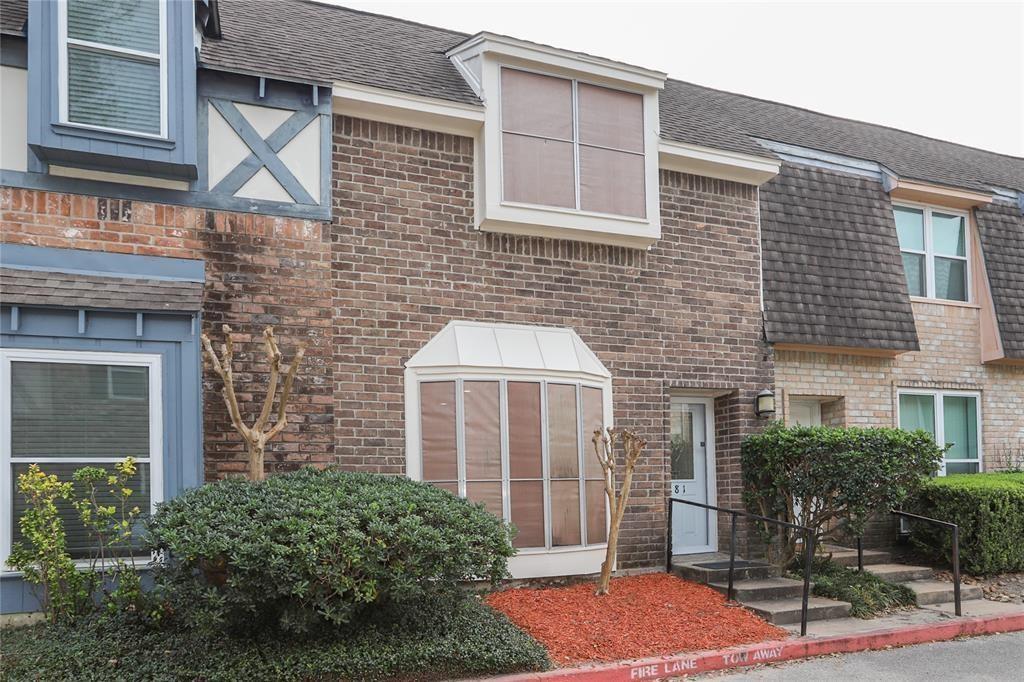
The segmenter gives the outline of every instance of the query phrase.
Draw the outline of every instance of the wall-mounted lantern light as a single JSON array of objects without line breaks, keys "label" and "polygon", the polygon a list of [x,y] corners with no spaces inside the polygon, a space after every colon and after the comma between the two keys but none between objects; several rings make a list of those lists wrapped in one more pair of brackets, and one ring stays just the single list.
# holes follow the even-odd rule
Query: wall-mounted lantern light
[{"label": "wall-mounted lantern light", "polygon": [[776,410],[774,393],[768,389],[762,389],[757,395],[755,401],[755,414],[759,417],[765,417],[774,415]]}]

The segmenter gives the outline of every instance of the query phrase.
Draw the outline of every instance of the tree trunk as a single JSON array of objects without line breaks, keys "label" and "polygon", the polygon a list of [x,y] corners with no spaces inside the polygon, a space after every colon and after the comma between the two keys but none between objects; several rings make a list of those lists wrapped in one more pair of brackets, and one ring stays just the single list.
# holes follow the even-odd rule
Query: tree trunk
[{"label": "tree trunk", "polygon": [[264,467],[265,457],[265,443],[260,442],[260,440],[255,440],[247,443],[248,449],[248,469],[251,480],[259,481],[264,480],[266,476]]},{"label": "tree trunk", "polygon": [[602,564],[601,572],[596,592],[597,595],[603,595],[608,594],[610,586],[610,580],[614,562],[616,557],[618,536],[619,529],[617,524],[613,524],[609,533],[606,557]]}]

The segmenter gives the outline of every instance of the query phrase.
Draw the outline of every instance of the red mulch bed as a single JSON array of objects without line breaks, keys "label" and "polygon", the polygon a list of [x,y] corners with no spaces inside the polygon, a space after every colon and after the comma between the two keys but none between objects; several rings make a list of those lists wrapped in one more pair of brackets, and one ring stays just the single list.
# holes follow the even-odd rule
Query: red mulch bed
[{"label": "red mulch bed", "polygon": [[741,608],[727,605],[723,596],[710,588],[662,573],[612,579],[610,594],[599,597],[594,594],[595,582],[545,589],[516,588],[491,594],[484,599],[490,606],[502,612],[546,647],[553,661],[560,666],[586,662],[630,659],[696,650],[716,649],[746,643],[785,638],[788,633]]}]

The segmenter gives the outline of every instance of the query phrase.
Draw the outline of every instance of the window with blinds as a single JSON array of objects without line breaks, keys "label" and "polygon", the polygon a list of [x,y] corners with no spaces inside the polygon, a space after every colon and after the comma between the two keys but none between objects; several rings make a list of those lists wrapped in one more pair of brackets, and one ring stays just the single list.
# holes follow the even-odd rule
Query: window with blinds
[{"label": "window with blinds", "polygon": [[[138,472],[131,483],[133,505],[148,513],[154,498],[154,486],[158,490],[152,455],[159,445],[155,441],[151,417],[153,408],[152,366],[105,364],[97,362],[75,362],[77,353],[67,352],[58,362],[27,357],[11,358],[4,363],[4,403],[7,410],[9,456],[5,457],[4,485],[9,486],[12,514],[3,516],[12,524],[7,535],[16,543],[22,540],[18,520],[27,507],[26,499],[17,491],[17,478],[35,462],[44,472],[69,482],[77,469],[87,466],[101,467],[112,471],[115,463],[129,456],[138,460]],[[77,513],[67,501],[61,501],[58,506],[67,536],[69,552],[73,558],[89,558],[92,548],[92,542]],[[102,485],[101,503],[114,501]],[[122,551],[135,551],[127,546]]]},{"label": "window with blinds", "polygon": [[603,474],[590,440],[594,430],[604,428],[603,389],[576,382],[510,380],[459,379],[419,383],[423,480],[484,505],[489,511],[515,525],[518,532],[513,543],[517,548],[532,549],[593,545],[606,542],[606,508]]},{"label": "window with blinds", "polygon": [[166,136],[164,71],[165,67],[165,0],[69,0],[62,4],[63,65],[62,100],[64,122],[158,136]]}]

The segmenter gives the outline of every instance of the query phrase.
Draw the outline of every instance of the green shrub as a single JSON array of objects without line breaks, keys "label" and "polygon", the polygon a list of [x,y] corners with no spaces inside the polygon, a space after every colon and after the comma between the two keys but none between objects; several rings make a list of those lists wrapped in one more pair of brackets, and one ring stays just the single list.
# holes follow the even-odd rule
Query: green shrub
[{"label": "green shrub", "polygon": [[812,568],[812,577],[814,584],[812,591],[815,596],[849,602],[851,606],[850,616],[861,618],[871,618],[896,608],[916,606],[916,595],[907,585],[890,583],[866,571],[860,571],[837,564],[826,557],[815,558]]},{"label": "green shrub", "polygon": [[301,632],[325,621],[336,625],[349,622],[369,605],[404,602],[458,589],[460,581],[483,578],[495,582],[507,575],[507,560],[513,553],[510,527],[482,508],[436,487],[401,477],[307,469],[257,482],[235,479],[204,485],[162,505],[150,524],[150,544],[169,559],[156,580],[174,608],[192,605],[196,624],[255,629],[274,627]]},{"label": "green shrub", "polygon": [[200,680],[211,682],[341,679],[362,680],[409,678],[418,680],[447,679],[545,669],[551,666],[544,648],[501,615],[473,598],[463,598],[454,602],[419,604],[401,608],[402,614],[384,610],[371,619],[313,636],[270,636],[254,639],[212,634],[184,626],[148,628],[134,619],[117,624],[109,620],[83,623],[76,627],[33,627],[4,631],[4,655],[0,659],[0,679],[16,682],[23,680],[149,680],[153,681]]},{"label": "green shrub", "polygon": [[[981,473],[953,475],[932,479],[915,495],[907,506],[907,511],[958,524],[959,528],[959,542],[961,568],[968,573],[981,575],[1024,570],[1024,473]],[[920,549],[938,561],[949,562],[951,555],[951,533],[930,523],[912,523],[912,542]]]},{"label": "green shrub", "polygon": [[[761,515],[814,528],[819,540],[828,524],[842,521],[851,534],[861,535],[870,515],[899,505],[940,465],[943,451],[927,432],[882,428],[789,427],[776,423],[761,433],[746,437],[741,446],[744,498],[747,507]],[[785,565],[795,556],[796,535],[788,530],[766,525],[763,530],[767,540],[775,534],[781,549],[780,564]]]}]

